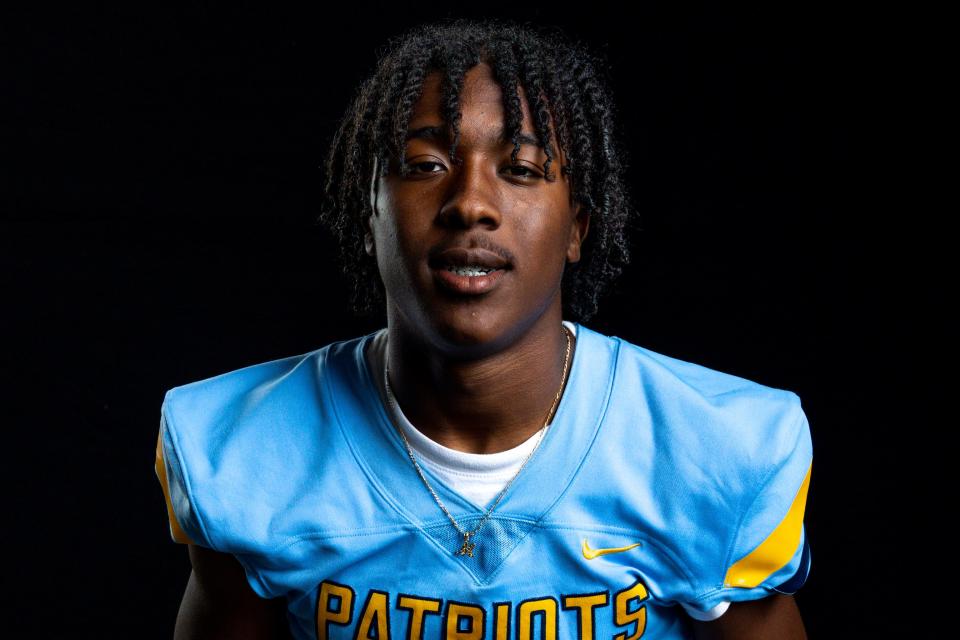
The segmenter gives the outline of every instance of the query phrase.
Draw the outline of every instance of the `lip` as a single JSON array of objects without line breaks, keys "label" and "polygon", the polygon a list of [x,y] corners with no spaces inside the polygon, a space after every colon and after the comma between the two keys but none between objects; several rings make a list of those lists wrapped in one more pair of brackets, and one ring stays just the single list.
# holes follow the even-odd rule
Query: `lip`
[{"label": "lip", "polygon": [[477,248],[454,247],[443,251],[430,258],[430,268],[445,268],[449,266],[481,266],[492,269],[506,270],[509,266],[508,261],[495,253],[485,249]]},{"label": "lip", "polygon": [[502,268],[498,268],[494,271],[482,276],[462,276],[448,270],[446,265],[431,268],[435,282],[442,288],[451,292],[462,295],[480,295],[485,294],[493,290],[499,285],[506,270]]}]

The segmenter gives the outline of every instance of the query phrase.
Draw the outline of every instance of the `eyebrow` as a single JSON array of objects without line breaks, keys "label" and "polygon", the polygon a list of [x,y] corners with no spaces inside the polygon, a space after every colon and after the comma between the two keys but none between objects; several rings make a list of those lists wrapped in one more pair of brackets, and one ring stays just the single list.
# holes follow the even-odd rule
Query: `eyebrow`
[{"label": "eyebrow", "polygon": [[[410,130],[406,133],[405,142],[414,139],[419,139],[442,142],[449,142],[449,132],[447,127],[436,125],[429,125]],[[518,135],[518,142],[522,145],[528,145],[539,146],[537,139],[532,134],[520,132]],[[491,140],[503,144],[512,144],[512,140],[508,138],[506,130],[501,130],[500,135]]]}]

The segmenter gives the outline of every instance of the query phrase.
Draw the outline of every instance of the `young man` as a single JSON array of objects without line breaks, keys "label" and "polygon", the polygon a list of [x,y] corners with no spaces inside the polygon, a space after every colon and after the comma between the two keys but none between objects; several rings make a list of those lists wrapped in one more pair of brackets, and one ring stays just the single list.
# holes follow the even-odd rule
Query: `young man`
[{"label": "young man", "polygon": [[564,318],[590,318],[600,292],[627,260],[623,233],[629,213],[612,123],[612,104],[593,57],[559,37],[503,23],[456,22],[417,29],[396,41],[358,95],[334,142],[328,164],[326,222],[339,234],[358,286],[356,305],[369,311],[383,302],[387,328],[305,354],[252,366],[170,390],[164,400],[156,470],[166,493],[173,539],[188,544],[193,568],[177,623],[177,638],[271,638],[290,631],[295,638],[545,638],[803,638],[803,625],[791,595],[807,578],[809,550],[802,524],[812,455],[809,427],[796,395],[649,351]]}]

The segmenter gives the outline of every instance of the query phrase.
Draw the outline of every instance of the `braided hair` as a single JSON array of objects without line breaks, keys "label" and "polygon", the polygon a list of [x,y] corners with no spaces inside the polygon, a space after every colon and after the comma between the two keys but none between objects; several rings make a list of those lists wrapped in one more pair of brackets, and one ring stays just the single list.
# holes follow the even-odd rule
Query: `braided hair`
[{"label": "braided hair", "polygon": [[625,157],[615,137],[615,115],[611,91],[601,73],[607,64],[583,46],[569,41],[559,30],[546,30],[499,19],[472,20],[463,18],[419,26],[391,40],[372,73],[360,86],[334,136],[325,163],[324,195],[318,222],[329,229],[340,246],[344,273],[353,281],[352,305],[358,316],[384,313],[385,292],[375,258],[368,255],[364,248],[365,221],[373,212],[368,193],[375,166],[382,177],[387,172],[391,158],[402,157],[411,112],[422,91],[424,78],[433,71],[441,72],[441,113],[452,131],[450,155],[454,159],[460,131],[459,95],[466,72],[481,62],[489,65],[503,91],[505,127],[514,144],[512,158],[516,163],[522,114],[518,85],[523,87],[530,100],[536,138],[547,156],[544,168],[548,180],[553,178],[549,168],[555,161],[551,145],[550,114],[556,126],[555,136],[569,163],[560,170],[569,174],[572,198],[591,214],[590,231],[582,244],[580,262],[566,264],[561,282],[563,317],[580,322],[588,321],[597,311],[599,297],[630,261],[627,231],[635,215],[623,180]]}]

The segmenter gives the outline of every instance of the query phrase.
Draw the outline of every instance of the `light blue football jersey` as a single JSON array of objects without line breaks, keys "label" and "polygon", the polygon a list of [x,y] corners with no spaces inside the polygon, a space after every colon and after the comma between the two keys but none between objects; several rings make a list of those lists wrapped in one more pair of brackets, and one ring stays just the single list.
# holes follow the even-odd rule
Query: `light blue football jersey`
[{"label": "light blue football jersey", "polygon": [[[690,617],[679,604],[704,612],[723,602],[761,598],[777,591],[792,593],[805,582],[811,558],[802,521],[813,455],[809,426],[797,395],[663,355],[577,324],[578,337],[565,390],[542,443],[477,536],[473,555],[457,555],[462,539],[422,483],[384,407],[363,352],[376,333],[332,344],[305,354],[262,363],[171,389],[163,402],[155,468],[164,490],[173,538],[237,556],[254,591],[264,598],[285,597],[294,638],[548,640],[690,638]],[[472,531],[486,510],[452,491],[424,468],[435,491],[465,529]]]}]

